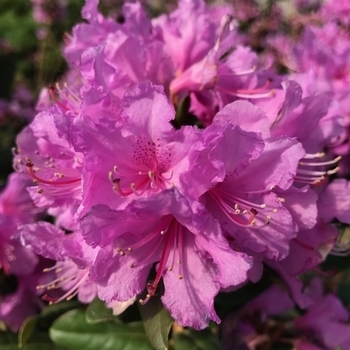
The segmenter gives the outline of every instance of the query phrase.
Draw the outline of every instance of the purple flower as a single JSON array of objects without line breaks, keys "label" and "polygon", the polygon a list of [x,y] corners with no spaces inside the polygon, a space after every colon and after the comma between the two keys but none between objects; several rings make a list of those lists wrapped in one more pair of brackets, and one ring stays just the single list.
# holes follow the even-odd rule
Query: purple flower
[{"label": "purple flower", "polygon": [[[105,204],[116,208],[137,197],[161,191],[172,186],[180,186],[178,178],[183,171],[189,167],[189,161],[187,155],[189,149],[197,140],[200,132],[190,127],[175,130],[169,122],[175,117],[174,109],[159,86],[154,86],[148,82],[144,82],[126,93],[121,102],[119,120],[102,118],[96,123],[84,116],[77,118],[74,123],[76,136],[76,148],[84,153],[83,190],[83,197],[82,210],[86,211],[96,204]],[[94,188],[98,191],[90,191]]]},{"label": "purple flower", "polygon": [[[159,282],[163,279],[165,290],[161,301],[180,325],[202,329],[208,325],[209,320],[220,321],[213,308],[213,299],[220,289],[239,284],[246,280],[251,261],[245,254],[231,250],[218,225],[198,202],[191,205],[187,199],[175,189],[170,189],[143,199],[135,200],[123,210],[112,210],[105,206],[94,207],[81,221],[82,233],[93,243],[101,247],[91,272],[91,277],[98,285],[99,298],[108,302],[114,300],[125,301],[138,294],[146,287],[147,291],[146,298],[139,301],[143,304],[158,291]],[[157,263],[155,279],[146,281],[153,263]]]},{"label": "purple flower", "polygon": [[289,240],[296,236],[297,228],[296,223],[284,203],[283,192],[289,189],[294,179],[298,162],[304,156],[304,151],[299,143],[295,140],[281,137],[275,140],[270,139],[263,141],[257,134],[245,132],[238,127],[227,122],[223,126],[213,125],[203,131],[203,145],[201,149],[192,148],[189,154],[191,169],[181,176],[181,180],[185,183],[185,188],[195,199],[199,199],[207,209],[215,217],[234,240],[235,247],[247,252],[263,253],[269,258],[279,260],[287,255],[289,247]]},{"label": "purple flower", "polygon": [[81,199],[80,178],[80,171],[82,158],[81,154],[74,151],[69,141],[69,129],[71,123],[69,119],[57,106],[53,106],[49,110],[39,113],[30,125],[23,130],[17,137],[17,149],[15,150],[14,167],[17,171],[33,181],[36,186],[32,186],[28,188],[31,196],[38,207],[43,207],[47,208],[51,207],[70,206],[79,204]]},{"label": "purple flower", "polygon": [[[47,290],[48,293],[44,295],[44,299],[53,303],[71,299],[77,295],[79,300],[84,303],[90,303],[97,295],[96,285],[89,279],[89,269],[95,258],[97,251],[93,249],[85,243],[79,232],[75,232],[68,235],[58,228],[46,222],[37,222],[39,223],[21,226],[21,240],[23,245],[30,248],[38,254],[50,259],[57,261],[55,265],[44,270],[54,275],[51,279],[47,279],[44,283],[38,286],[38,289]],[[62,289],[63,293],[57,294],[51,297],[50,290],[58,288]]]},{"label": "purple flower", "polygon": [[329,349],[330,350],[339,347],[345,350],[350,349],[350,334],[349,313],[336,296],[332,294],[328,294],[320,299],[316,300],[308,309],[305,315],[298,318],[295,322],[297,328],[305,332],[311,332],[312,335],[320,340],[325,349]]}]

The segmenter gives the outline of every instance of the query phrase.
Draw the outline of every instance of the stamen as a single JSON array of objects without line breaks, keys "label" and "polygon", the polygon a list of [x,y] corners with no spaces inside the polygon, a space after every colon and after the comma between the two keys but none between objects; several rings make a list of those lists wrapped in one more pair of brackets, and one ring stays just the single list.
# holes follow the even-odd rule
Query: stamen
[{"label": "stamen", "polygon": [[53,179],[47,180],[41,178],[36,175],[33,169],[33,163],[27,158],[26,157],[27,162],[26,165],[28,172],[33,179],[34,182],[34,180],[40,183],[51,185],[67,185],[79,182],[82,180],[80,179],[75,179],[63,181],[54,181]]},{"label": "stamen", "polygon": [[325,156],[326,154],[323,152],[317,152],[319,153],[310,154],[306,154],[304,157],[304,159],[310,159],[321,158]]},{"label": "stamen", "polygon": [[333,165],[337,163],[341,160],[342,157],[340,155],[332,160],[324,162],[313,163],[307,162],[302,162],[304,161],[299,162],[299,165],[308,166],[322,166]]},{"label": "stamen", "polygon": [[49,88],[49,92],[51,97],[56,104],[63,110],[65,111],[69,111],[71,110],[60,101],[57,98],[55,94],[55,90],[56,90],[54,86],[51,85]]}]

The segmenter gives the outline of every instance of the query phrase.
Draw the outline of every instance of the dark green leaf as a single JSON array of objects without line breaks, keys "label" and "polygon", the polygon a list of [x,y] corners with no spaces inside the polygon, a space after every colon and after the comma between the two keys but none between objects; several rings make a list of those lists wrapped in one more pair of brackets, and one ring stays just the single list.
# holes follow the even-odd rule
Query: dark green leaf
[{"label": "dark green leaf", "polygon": [[98,323],[103,322],[114,319],[117,320],[115,316],[113,316],[113,312],[112,309],[106,307],[105,303],[99,299],[97,298],[87,307],[86,314],[86,321],[89,323]]},{"label": "dark green leaf", "polygon": [[180,334],[176,334],[173,339],[173,344],[174,350],[202,350],[198,347],[197,347],[193,341],[189,336],[182,333],[178,333]]},{"label": "dark green leaf", "polygon": [[0,349],[3,350],[20,350],[18,349],[25,350],[67,350],[67,349],[56,345],[52,343],[47,334],[42,332],[38,333],[33,333],[31,339],[29,339],[28,343],[19,348],[17,335],[10,332],[0,332]]},{"label": "dark green leaf", "polygon": [[68,311],[73,309],[75,308],[82,307],[80,303],[76,301],[64,301],[57,304],[50,305],[45,307],[42,311],[38,317],[39,321],[39,324],[42,329],[48,329],[55,320],[60,316]]},{"label": "dark green leaf", "polygon": [[0,332],[0,343],[1,347],[0,348],[2,349],[4,344],[15,344],[17,347],[18,342],[18,338],[16,334],[9,332]]},{"label": "dark green leaf", "polygon": [[171,327],[174,321],[171,317],[169,313],[163,306],[159,297],[153,296],[145,305],[141,305],[139,307],[145,330],[148,337],[151,343],[156,350],[161,350],[168,349],[168,338]]},{"label": "dark green leaf", "polygon": [[145,333],[142,323],[138,323],[122,324],[118,322],[109,321],[109,322],[91,324],[87,323],[84,310],[72,310],[58,318],[50,329],[50,337],[56,344],[74,350],[80,349],[89,350],[151,350],[152,348]]},{"label": "dark green leaf", "polygon": [[31,316],[26,319],[21,326],[21,327],[18,334],[18,344],[19,348],[21,348],[27,343],[36,327],[38,322],[38,318],[35,316]]}]

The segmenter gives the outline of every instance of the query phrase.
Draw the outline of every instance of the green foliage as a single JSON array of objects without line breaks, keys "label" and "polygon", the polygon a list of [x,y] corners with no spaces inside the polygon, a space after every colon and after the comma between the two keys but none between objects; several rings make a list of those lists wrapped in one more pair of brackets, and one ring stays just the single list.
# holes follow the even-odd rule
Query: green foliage
[{"label": "green foliage", "polygon": [[113,310],[106,307],[104,302],[97,298],[95,300],[88,305],[86,312],[86,319],[87,323],[91,323],[92,324],[104,322],[114,320],[116,323],[118,319],[114,316],[113,315]]},{"label": "green foliage", "polygon": [[218,350],[222,349],[221,345],[217,336],[210,327],[205,330],[201,331],[196,331],[192,329],[186,329],[179,333],[174,335],[173,342],[174,346],[174,350]]},{"label": "green foliage", "polygon": [[144,305],[140,305],[140,311],[146,333],[151,343],[156,350],[161,350],[168,349],[168,338],[170,330],[174,322],[169,313],[163,306],[159,296],[154,296]]},{"label": "green foliage", "polygon": [[56,344],[74,350],[82,349],[87,350],[149,350],[153,349],[148,340],[141,322],[125,324],[115,321],[111,321],[100,323],[91,324],[86,321],[86,317],[84,311],[80,310],[73,310],[59,317],[50,329],[50,337]]}]

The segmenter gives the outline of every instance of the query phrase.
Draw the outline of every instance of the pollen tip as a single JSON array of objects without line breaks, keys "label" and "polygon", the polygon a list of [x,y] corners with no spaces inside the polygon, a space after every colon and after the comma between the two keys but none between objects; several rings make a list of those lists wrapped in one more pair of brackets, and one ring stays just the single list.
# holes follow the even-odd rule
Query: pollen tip
[{"label": "pollen tip", "polygon": [[128,266],[130,266],[130,268],[134,268],[136,266],[132,263]]},{"label": "pollen tip", "polygon": [[181,280],[183,279],[183,276],[181,274],[177,277]]},{"label": "pollen tip", "polygon": [[39,188],[38,187],[37,192],[38,194],[42,194],[44,192],[43,189]]},{"label": "pollen tip", "polygon": [[132,248],[131,249],[130,247],[126,249],[130,252],[132,251]]},{"label": "pollen tip", "polygon": [[26,166],[29,167],[33,167],[34,165],[29,158],[26,157],[25,159],[26,163]]},{"label": "pollen tip", "polygon": [[144,305],[144,303],[145,303],[143,299],[139,299],[139,303],[142,305]]},{"label": "pollen tip", "polygon": [[251,208],[250,211],[253,215],[257,215],[258,213],[258,212],[255,208]]},{"label": "pollen tip", "polygon": [[278,211],[278,209],[274,208],[273,211],[273,213],[277,213]]},{"label": "pollen tip", "polygon": [[270,186],[269,190],[273,190],[275,187],[275,185],[271,185],[273,186]]}]

